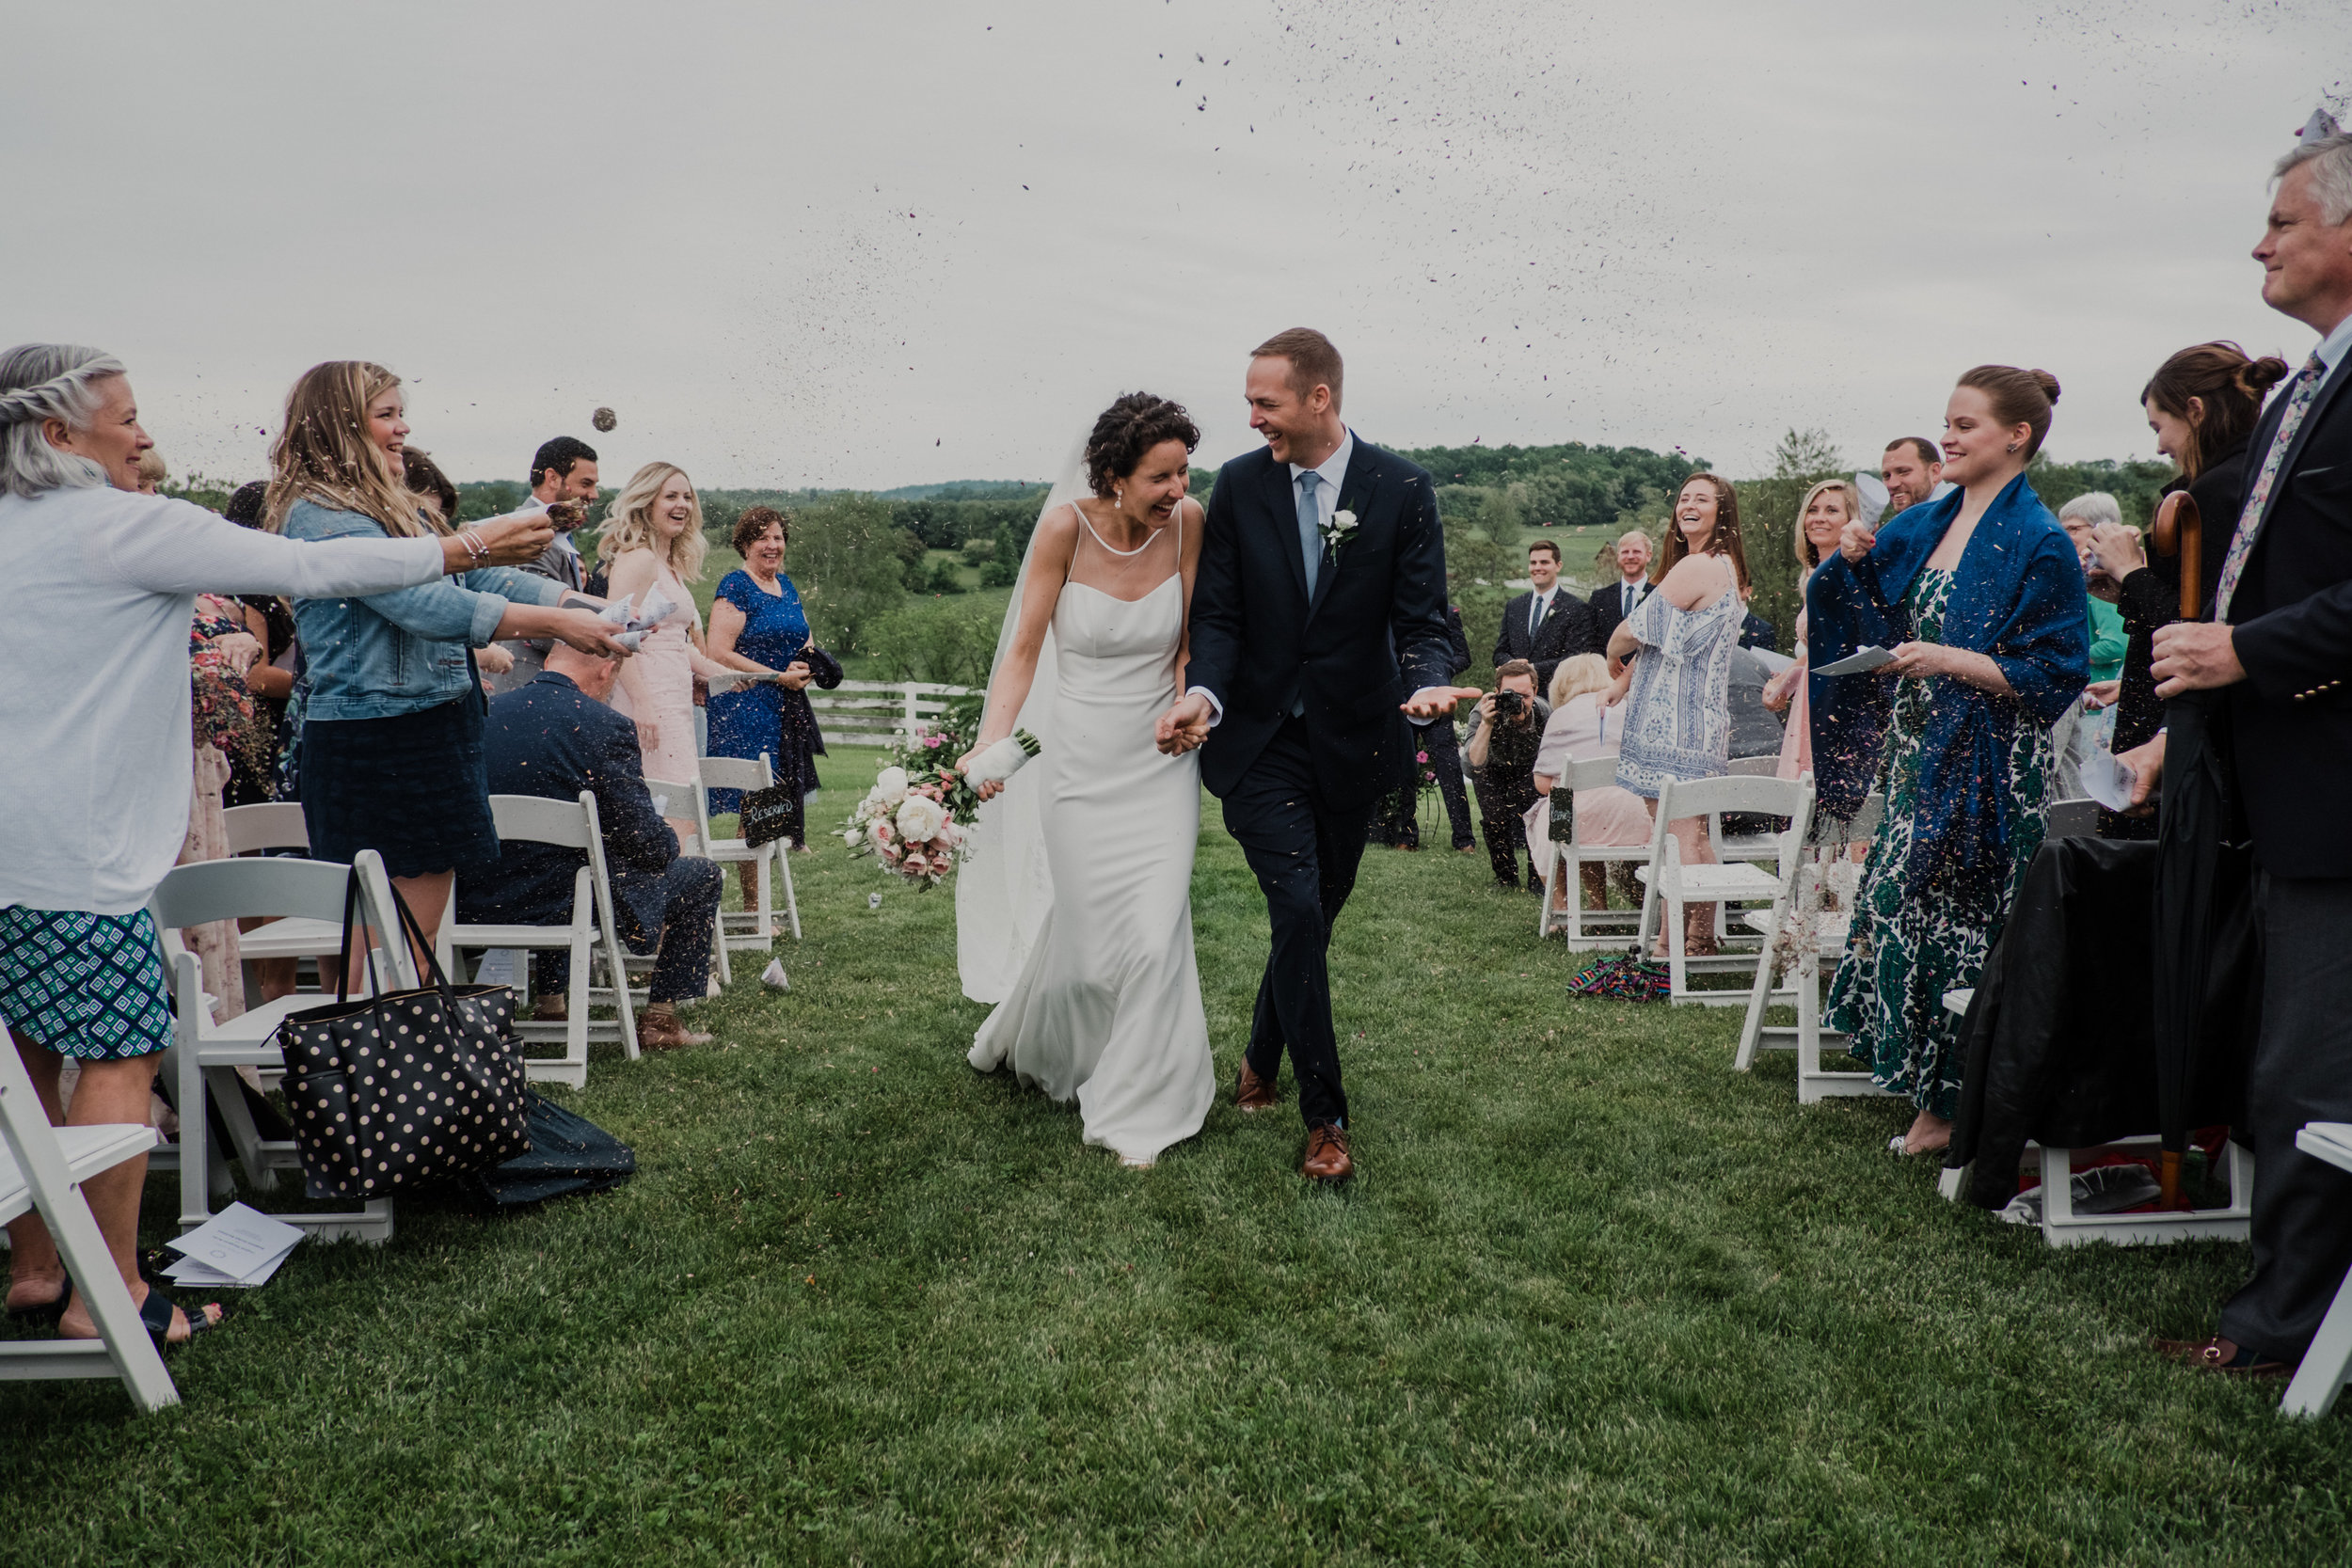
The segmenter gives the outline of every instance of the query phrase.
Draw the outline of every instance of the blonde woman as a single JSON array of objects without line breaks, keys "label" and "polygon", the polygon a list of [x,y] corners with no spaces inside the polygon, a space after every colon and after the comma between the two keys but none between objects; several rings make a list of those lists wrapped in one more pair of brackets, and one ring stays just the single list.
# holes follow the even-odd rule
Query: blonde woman
[{"label": "blonde woman", "polygon": [[[1549,794],[1574,763],[1616,754],[1623,731],[1623,709],[1602,705],[1613,686],[1604,657],[1584,653],[1564,659],[1555,670],[1549,691],[1552,712],[1539,744],[1532,779],[1539,798],[1527,818],[1529,845],[1548,887],[1550,879]],[[1574,792],[1575,817],[1581,843],[1597,846],[1638,846],[1647,844],[1651,819],[1642,799],[1620,786],[1612,784]],[[1605,864],[1594,863],[1581,867],[1586,909],[1606,909]],[[1629,863],[1613,863],[1620,871],[1621,886],[1631,896],[1640,896]]]},{"label": "blonde woman", "polygon": [[[708,657],[697,606],[688,585],[700,580],[707,547],[699,500],[690,477],[675,465],[656,461],[640,467],[612,504],[599,541],[598,555],[609,570],[608,592],[613,600],[632,596],[642,609],[656,590],[675,608],[640,643],[637,657],[622,666],[612,702],[615,709],[636,722],[646,778],[682,783],[693,781],[699,772],[691,689],[695,675],[723,675],[732,668],[764,671],[747,657],[723,663]],[[683,841],[700,829],[691,812],[675,816],[675,808],[691,803],[673,800],[670,821]]]},{"label": "blonde woman", "polygon": [[[1836,551],[1845,525],[1861,519],[1860,501],[1854,486],[1844,479],[1818,483],[1805,496],[1793,534],[1793,550],[1800,568],[1799,598],[1821,561]],[[1779,777],[1795,779],[1813,769],[1806,649],[1807,620],[1802,608],[1796,623],[1796,662],[1768,682],[1761,697],[1765,707],[1787,714],[1778,770]]]},{"label": "blonde woman", "polygon": [[480,564],[439,581],[368,595],[294,599],[309,689],[299,768],[300,793],[313,858],[348,863],[363,847],[375,849],[431,942],[443,916],[456,866],[496,862],[500,847],[488,805],[483,731],[485,705],[469,653],[499,638],[552,637],[592,653],[621,654],[590,607],[596,603],[545,578],[491,562],[476,524],[453,535],[437,515],[422,514],[406,485],[405,402],[399,378],[373,362],[339,361],[317,365],[298,378],[289,395],[284,424],[273,446],[263,527],[295,541],[449,536]]}]

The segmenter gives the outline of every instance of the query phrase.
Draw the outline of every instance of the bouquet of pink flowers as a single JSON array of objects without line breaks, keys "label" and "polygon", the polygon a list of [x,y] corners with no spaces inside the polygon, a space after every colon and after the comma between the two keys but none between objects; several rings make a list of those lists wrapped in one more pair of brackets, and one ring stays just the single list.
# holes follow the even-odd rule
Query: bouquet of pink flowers
[{"label": "bouquet of pink flowers", "polygon": [[[978,716],[977,710],[950,716],[938,727],[899,747],[847,820],[841,836],[854,854],[873,854],[884,869],[926,888],[939,884],[966,851],[981,802],[973,783],[953,768],[954,759],[969,750]],[[1027,756],[1035,756],[1039,744],[1025,732],[1016,732],[1015,742]]]}]

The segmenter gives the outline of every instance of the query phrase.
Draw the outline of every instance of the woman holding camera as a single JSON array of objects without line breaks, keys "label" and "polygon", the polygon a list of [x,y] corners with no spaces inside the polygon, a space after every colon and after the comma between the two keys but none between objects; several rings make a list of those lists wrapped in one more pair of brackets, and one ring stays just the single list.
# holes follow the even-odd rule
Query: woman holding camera
[{"label": "woman holding camera", "polygon": [[[1947,405],[1945,477],[1957,487],[1941,499],[1906,509],[1880,533],[1856,520],[1808,587],[1817,782],[1822,812],[1847,817],[1874,787],[1887,805],[1865,863],[1847,950],[1836,972],[1823,1023],[1852,1037],[1852,1055],[1869,1064],[1874,1082],[1917,1106],[1912,1128],[1888,1145],[1898,1154],[1921,1154],[1947,1148],[1963,1069],[1945,993],[1973,986],[2042,835],[2053,727],[2084,687],[2088,655],[2084,577],[2074,546],[2024,476],[2046,435],[2059,386],[2046,372],[1982,365],[1962,376]],[[1868,645],[1889,649],[1895,657],[1879,671],[1832,677],[1818,671]]]},{"label": "woman holding camera", "polygon": [[[1657,588],[1612,633],[1607,651],[1618,681],[1615,696],[1627,705],[1616,783],[1649,802],[1653,817],[1665,782],[1718,777],[1727,771],[1731,727],[1728,689],[1730,657],[1745,620],[1749,579],[1740,538],[1737,496],[1730,483],[1710,472],[1693,474],[1682,487],[1653,579]],[[1685,864],[1713,863],[1714,857],[1704,819],[1688,816],[1669,823]],[[1696,957],[1716,952],[1713,905],[1691,905],[1686,915],[1685,951]]]}]

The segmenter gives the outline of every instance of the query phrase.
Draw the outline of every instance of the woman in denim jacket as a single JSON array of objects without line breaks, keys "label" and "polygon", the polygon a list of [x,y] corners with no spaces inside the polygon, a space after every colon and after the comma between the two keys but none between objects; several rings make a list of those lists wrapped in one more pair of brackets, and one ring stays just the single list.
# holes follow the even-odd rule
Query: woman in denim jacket
[{"label": "woman in denim jacket", "polygon": [[[457,867],[495,864],[500,847],[488,803],[482,739],[485,704],[469,652],[500,638],[555,638],[584,651],[627,657],[589,608],[598,603],[548,579],[485,562],[437,582],[367,596],[295,601],[308,689],[299,780],[311,855],[348,863],[361,848],[375,848],[430,942],[437,931]],[[339,360],[313,367],[291,390],[284,427],[274,447],[265,523],[290,538],[310,540],[420,535],[441,531],[419,510],[402,477],[406,425],[399,379],[373,363]]]}]

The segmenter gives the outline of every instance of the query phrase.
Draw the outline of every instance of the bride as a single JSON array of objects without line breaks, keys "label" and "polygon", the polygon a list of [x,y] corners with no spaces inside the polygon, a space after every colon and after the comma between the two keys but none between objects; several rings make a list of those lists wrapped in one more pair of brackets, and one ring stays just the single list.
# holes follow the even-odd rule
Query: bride
[{"label": "bride", "polygon": [[1057,484],[1038,522],[1004,627],[977,743],[959,767],[1020,726],[1041,738],[1040,759],[1003,784],[983,784],[978,839],[958,879],[959,964],[966,995],[997,1005],[978,1031],[968,1060],[983,1072],[1005,1068],[1057,1102],[1078,1101],[1087,1144],[1110,1148],[1129,1167],[1149,1167],[1165,1148],[1200,1132],[1215,1090],[1188,903],[1200,798],[1197,756],[1165,756],[1154,746],[1153,722],[1181,691],[1189,605],[1200,546],[1201,507],[1185,497],[1198,431],[1181,405],[1145,393],[1129,393],[1101,414],[1084,449],[1084,481]]}]

